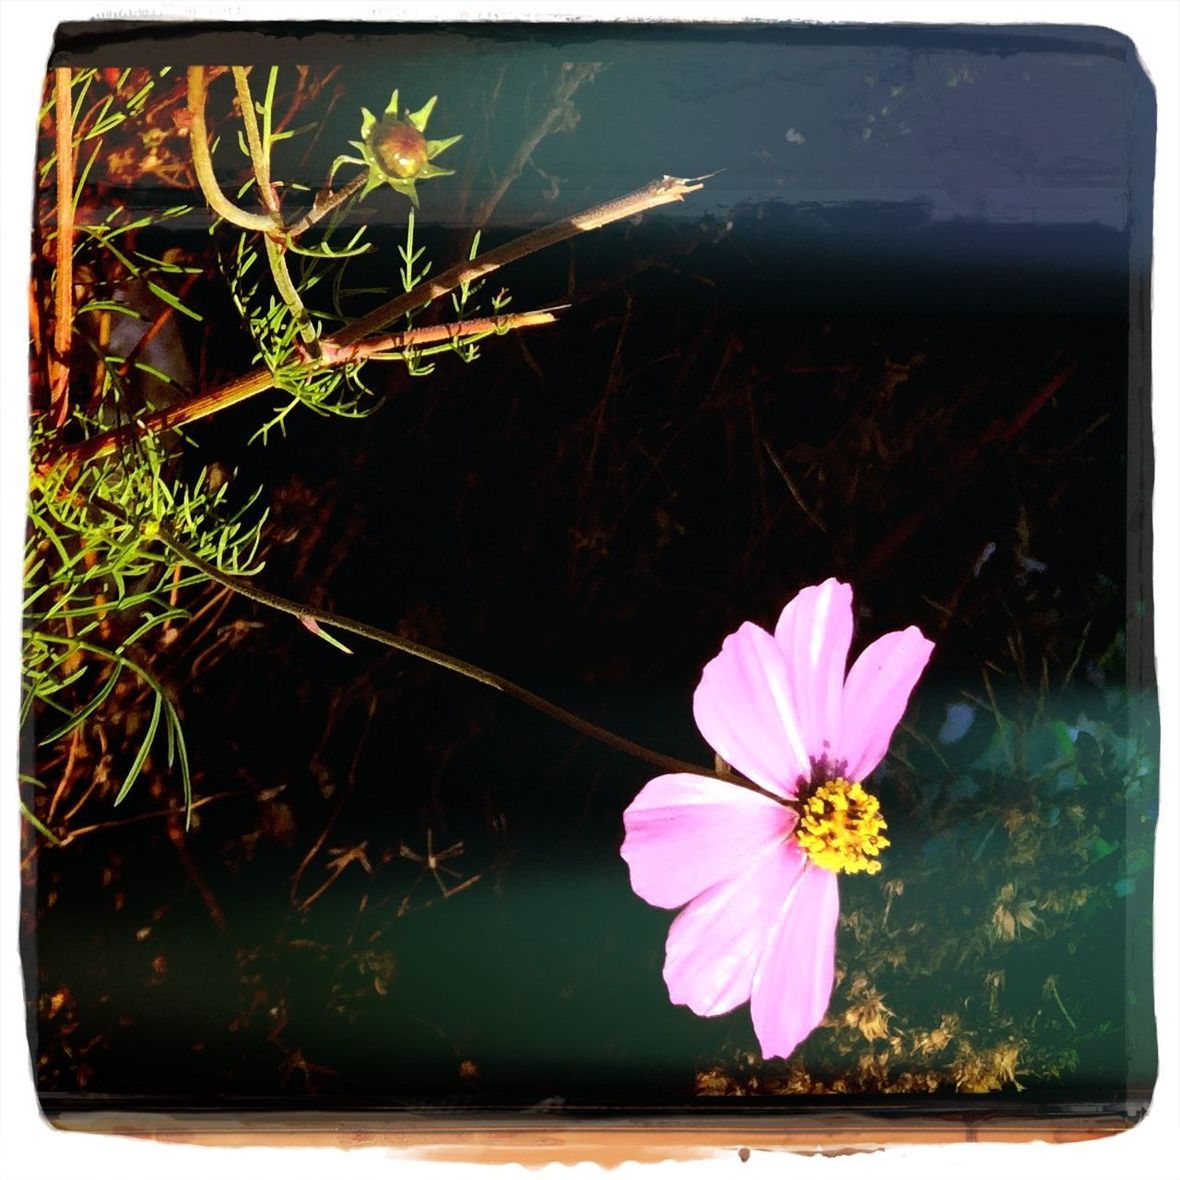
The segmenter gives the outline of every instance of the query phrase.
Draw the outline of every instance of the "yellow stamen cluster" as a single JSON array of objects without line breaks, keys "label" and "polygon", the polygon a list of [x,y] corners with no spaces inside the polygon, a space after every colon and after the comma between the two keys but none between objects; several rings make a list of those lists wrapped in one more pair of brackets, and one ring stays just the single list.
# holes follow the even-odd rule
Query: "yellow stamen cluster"
[{"label": "yellow stamen cluster", "polygon": [[861,784],[838,777],[824,782],[803,802],[795,835],[797,841],[815,864],[831,871],[878,873],[881,867],[877,854],[891,842],[881,834],[887,826],[880,814],[878,798],[866,792]]}]

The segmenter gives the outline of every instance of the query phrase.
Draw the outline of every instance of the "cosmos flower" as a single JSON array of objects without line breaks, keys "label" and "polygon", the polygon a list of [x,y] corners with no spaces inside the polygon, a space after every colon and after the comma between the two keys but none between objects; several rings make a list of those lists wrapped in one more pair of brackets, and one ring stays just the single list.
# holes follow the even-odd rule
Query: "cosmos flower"
[{"label": "cosmos flower", "polygon": [[692,773],[665,774],[649,782],[624,813],[626,836],[622,849],[636,894],[655,906],[683,909],[670,926],[663,974],[671,1000],[705,1017],[726,1013],[749,999],[753,1024],[764,1057],[787,1056],[824,1019],[833,984],[839,872],[879,872],[879,852],[889,844],[877,800],[861,785],[883,757],[934,645],[915,627],[887,634],[869,645],[845,674],[853,626],[851,587],[833,579],[804,589],[784,608],[773,636],[749,621],[727,637],[719,654],[706,665],[693,700],[696,725],[719,757],[765,792]]}]

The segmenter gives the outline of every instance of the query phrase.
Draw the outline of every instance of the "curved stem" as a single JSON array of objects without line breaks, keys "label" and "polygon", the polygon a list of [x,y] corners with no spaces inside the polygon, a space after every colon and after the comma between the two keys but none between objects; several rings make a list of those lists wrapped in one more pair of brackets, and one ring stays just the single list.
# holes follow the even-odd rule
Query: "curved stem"
[{"label": "curved stem", "polygon": [[[281,226],[282,214],[270,182],[269,148],[269,113],[266,119],[267,137],[260,136],[255,110],[246,71],[243,67],[233,66],[232,71],[246,134],[247,144],[261,201],[276,223]],[[269,267],[278,292],[296,324],[302,342],[312,360],[319,360],[321,353],[317,332],[289,272],[283,246],[269,233],[263,237]]]},{"label": "curved stem", "polygon": [[205,198],[213,210],[225,220],[242,228],[267,233],[281,232],[281,220],[270,214],[257,214],[241,209],[224,195],[216,178],[208,145],[205,117],[206,91],[205,70],[203,66],[189,66],[187,72],[188,96],[188,109],[191,117],[190,134],[190,146],[196,174]]}]

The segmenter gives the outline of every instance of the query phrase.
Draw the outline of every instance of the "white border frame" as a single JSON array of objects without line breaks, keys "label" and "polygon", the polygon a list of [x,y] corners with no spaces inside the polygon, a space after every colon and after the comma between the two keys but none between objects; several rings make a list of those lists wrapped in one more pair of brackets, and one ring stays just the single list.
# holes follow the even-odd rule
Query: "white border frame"
[{"label": "white border frame", "polygon": [[[26,449],[28,237],[36,107],[55,27],[61,21],[98,19],[353,20],[715,20],[718,7],[689,0],[631,0],[626,4],[581,2],[474,4],[454,0],[381,4],[335,0],[329,5],[274,0],[134,3],[75,0],[0,0],[4,100],[0,160],[8,179],[0,189],[2,330],[0,418],[0,706],[0,919],[0,1154],[8,1176],[134,1177],[167,1174],[169,1179],[252,1176],[269,1167],[295,1180],[343,1171],[348,1176],[389,1176],[391,1163],[400,1174],[475,1175],[479,1165],[430,1164],[384,1149],[199,1148],[55,1132],[42,1122],[36,1105],[27,1056],[17,938],[19,893],[18,814],[12,794],[16,771],[18,581],[15,575],[24,524]],[[1180,602],[1180,464],[1173,460],[1180,443],[1177,310],[1180,108],[1180,5],[1173,0],[891,0],[784,0],[778,3],[736,0],[723,8],[723,19],[1007,24],[1046,23],[1107,26],[1132,38],[1156,90],[1158,112],[1153,297],[1153,375],[1156,464],[1154,500],[1156,646],[1162,716],[1180,717],[1180,630],[1169,606]],[[1077,1180],[1108,1180],[1117,1169],[1144,1171],[1180,1158],[1180,1038],[1175,1007],[1165,996],[1180,994],[1178,947],[1180,738],[1166,723],[1162,728],[1161,799],[1156,858],[1155,973],[1160,1072],[1151,1112],[1137,1128],[1111,1138],[1087,1144],[1008,1146],[973,1144],[889,1149],[886,1153],[825,1159],[756,1152],[744,1166],[733,1158],[668,1166],[715,1176],[723,1169],[742,1168],[764,1174],[942,1180],[949,1168],[959,1177],[993,1180],[999,1171],[1022,1177],[1053,1168]]]}]

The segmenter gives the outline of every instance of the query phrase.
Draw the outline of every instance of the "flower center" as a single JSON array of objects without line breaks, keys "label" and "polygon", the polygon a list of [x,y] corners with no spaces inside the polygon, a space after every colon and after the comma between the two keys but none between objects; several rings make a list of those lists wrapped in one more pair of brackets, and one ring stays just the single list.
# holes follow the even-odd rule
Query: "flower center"
[{"label": "flower center", "polygon": [[891,843],[882,833],[887,826],[880,814],[878,798],[866,792],[859,782],[848,782],[843,776],[824,779],[800,801],[799,820],[794,834],[798,843],[817,866],[835,872],[876,874],[882,867],[877,855]]}]

